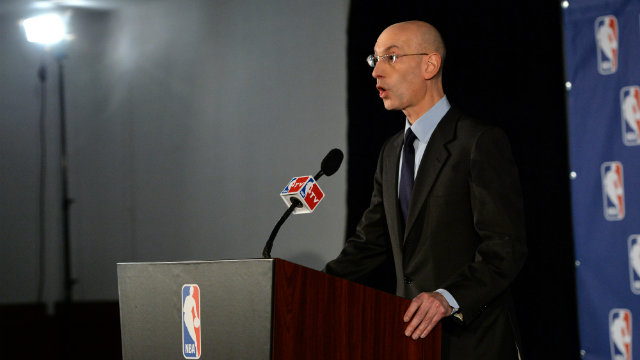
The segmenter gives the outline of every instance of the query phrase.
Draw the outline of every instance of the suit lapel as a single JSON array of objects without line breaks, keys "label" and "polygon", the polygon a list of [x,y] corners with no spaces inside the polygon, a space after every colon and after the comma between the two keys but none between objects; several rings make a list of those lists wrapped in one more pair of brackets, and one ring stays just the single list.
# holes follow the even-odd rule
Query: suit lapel
[{"label": "suit lapel", "polygon": [[[403,235],[405,240],[415,224],[420,210],[425,204],[428,196],[440,172],[450,155],[446,145],[454,139],[457,121],[460,115],[457,111],[451,108],[440,122],[434,131],[428,143],[418,169],[408,213],[406,230]],[[405,254],[405,260],[408,260],[411,254]]]}]

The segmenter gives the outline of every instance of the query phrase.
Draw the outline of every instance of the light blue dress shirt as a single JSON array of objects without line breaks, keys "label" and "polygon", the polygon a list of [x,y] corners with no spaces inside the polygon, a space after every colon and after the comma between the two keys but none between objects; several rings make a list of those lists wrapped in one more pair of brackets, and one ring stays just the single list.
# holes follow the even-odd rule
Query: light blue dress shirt
[{"label": "light blue dress shirt", "polygon": [[[417,138],[414,142],[415,158],[414,179],[416,177],[422,157],[432,134],[438,124],[451,107],[446,95],[441,99],[430,109],[411,125],[407,119],[405,125],[405,134],[407,129],[411,128]],[[442,294],[453,309],[452,314],[459,310],[459,305],[451,294],[446,289],[439,289],[435,291]],[[400,183],[402,160],[402,154],[398,171],[398,185]],[[399,194],[399,186],[398,191]]]}]

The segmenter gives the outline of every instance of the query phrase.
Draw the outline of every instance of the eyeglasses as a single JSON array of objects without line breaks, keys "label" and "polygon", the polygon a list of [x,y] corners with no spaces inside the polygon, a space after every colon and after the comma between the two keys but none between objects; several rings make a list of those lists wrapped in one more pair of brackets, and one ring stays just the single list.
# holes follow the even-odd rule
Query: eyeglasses
[{"label": "eyeglasses", "polygon": [[367,62],[370,67],[374,68],[380,60],[389,64],[393,64],[399,57],[411,56],[420,55],[429,55],[432,53],[417,53],[413,54],[396,54],[374,55],[369,55],[367,58]]}]

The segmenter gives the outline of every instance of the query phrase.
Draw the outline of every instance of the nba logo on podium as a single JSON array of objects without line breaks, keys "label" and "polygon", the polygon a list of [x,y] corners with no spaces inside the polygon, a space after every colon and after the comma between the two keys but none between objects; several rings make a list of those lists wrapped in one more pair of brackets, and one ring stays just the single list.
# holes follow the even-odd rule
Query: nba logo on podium
[{"label": "nba logo on podium", "polygon": [[603,75],[612,74],[616,72],[618,65],[618,26],[616,17],[612,15],[605,15],[597,18],[595,22],[595,37],[597,48],[598,72]]},{"label": "nba logo on podium", "polygon": [[195,284],[185,284],[182,288],[182,336],[183,356],[187,359],[199,359],[201,355],[201,335],[200,300],[200,293],[199,286]]},{"label": "nba logo on podium", "polygon": [[640,234],[635,234],[628,237],[629,264],[631,286],[631,289],[634,294],[640,295]]},{"label": "nba logo on podium", "polygon": [[622,121],[622,129],[623,143],[628,146],[640,145],[640,86],[626,86],[621,89],[620,94],[621,113]]},{"label": "nba logo on podium", "polygon": [[612,309],[609,314],[609,329],[610,337],[611,359],[614,360],[632,360],[632,330],[631,326],[632,322],[632,315],[629,309]]},{"label": "nba logo on podium", "polygon": [[602,188],[603,194],[603,201],[604,215],[607,220],[612,221],[622,220],[625,215],[625,203],[623,177],[623,167],[621,163],[617,161],[610,162],[606,162],[601,165]]}]

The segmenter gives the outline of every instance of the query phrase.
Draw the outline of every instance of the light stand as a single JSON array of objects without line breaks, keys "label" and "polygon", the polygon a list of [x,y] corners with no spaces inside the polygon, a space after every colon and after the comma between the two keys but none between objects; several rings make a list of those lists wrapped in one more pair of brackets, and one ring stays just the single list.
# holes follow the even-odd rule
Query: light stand
[{"label": "light stand", "polygon": [[[63,220],[62,229],[64,277],[64,301],[60,310],[62,337],[61,352],[62,358],[71,358],[73,353],[71,336],[73,328],[72,319],[73,286],[75,282],[71,275],[71,253],[70,230],[70,208],[73,201],[69,198],[68,185],[68,168],[66,126],[66,108],[64,78],[64,52],[60,50],[55,58],[58,66],[59,108],[60,119],[59,123],[60,149],[61,193],[62,216]],[[34,42],[48,46],[56,44],[67,38],[65,22],[59,14],[46,14],[27,19],[22,22],[29,42]],[[43,62],[40,72],[46,75]]]},{"label": "light stand", "polygon": [[[72,302],[73,296],[73,286],[75,282],[71,275],[71,255],[70,232],[70,208],[73,201],[69,198],[68,189],[68,169],[67,152],[66,129],[66,112],[64,78],[64,66],[63,62],[65,55],[61,50],[55,58],[58,66],[59,103],[60,119],[60,159],[61,181],[61,199],[63,223],[62,228],[63,252],[64,274],[64,301],[67,306]],[[46,46],[54,45],[66,39],[67,37],[65,26],[65,21],[62,16],[54,13],[32,17],[22,21],[25,31],[27,39],[30,42],[42,44]]]},{"label": "light stand", "polygon": [[58,65],[59,104],[60,116],[60,160],[62,191],[63,236],[64,266],[64,285],[65,303],[69,304],[72,300],[73,286],[76,280],[72,278],[71,271],[70,219],[70,208],[73,201],[69,196],[68,189],[68,178],[66,128],[66,109],[64,79],[64,54],[60,53],[55,57]]}]

